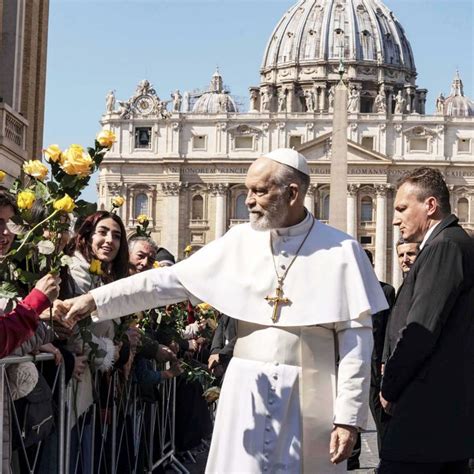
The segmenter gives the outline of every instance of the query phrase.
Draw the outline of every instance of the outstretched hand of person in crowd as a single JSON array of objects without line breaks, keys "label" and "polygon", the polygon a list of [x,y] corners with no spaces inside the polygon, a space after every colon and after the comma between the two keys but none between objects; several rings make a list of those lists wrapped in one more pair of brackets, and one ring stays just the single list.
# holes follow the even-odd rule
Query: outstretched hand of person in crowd
[{"label": "outstretched hand of person in crowd", "polygon": [[175,362],[177,359],[175,352],[174,352],[168,347],[166,345],[160,344],[156,354],[155,359],[159,362],[163,363],[164,362]]},{"label": "outstretched hand of person in crowd", "polygon": [[74,362],[73,378],[78,381],[80,381],[85,370],[87,366],[87,356],[83,355],[76,355],[74,358],[75,364]]},{"label": "outstretched hand of person in crowd", "polygon": [[170,379],[178,376],[182,374],[183,370],[179,361],[177,361],[173,363],[172,362],[169,369],[162,371],[162,377],[165,379]]},{"label": "outstretched hand of person in crowd", "polygon": [[330,461],[335,464],[337,464],[349,458],[352,452],[357,439],[357,427],[342,425],[336,425],[331,433],[330,448]]},{"label": "outstretched hand of person in crowd", "polygon": [[66,300],[63,302],[68,312],[64,319],[65,322],[69,322],[69,325],[74,326],[75,323],[87,317],[96,309],[96,305],[94,300],[91,294],[87,293],[80,296]]},{"label": "outstretched hand of person in crowd", "polygon": [[39,350],[42,352],[50,353],[54,355],[55,364],[59,366],[62,363],[63,359],[62,352],[51,343],[48,343],[41,346],[40,346]]},{"label": "outstretched hand of person in crowd", "polygon": [[39,280],[38,280],[34,288],[40,291],[52,302],[57,298],[59,293],[59,289],[60,279],[58,275],[53,275],[48,273]]}]

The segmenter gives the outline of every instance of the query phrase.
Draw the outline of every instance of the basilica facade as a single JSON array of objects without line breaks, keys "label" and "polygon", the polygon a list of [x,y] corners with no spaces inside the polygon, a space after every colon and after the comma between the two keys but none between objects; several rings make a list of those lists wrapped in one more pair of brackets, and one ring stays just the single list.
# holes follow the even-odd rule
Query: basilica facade
[{"label": "basilica facade", "polygon": [[392,225],[395,184],[404,172],[419,166],[433,166],[443,171],[451,191],[452,208],[464,226],[474,229],[474,103],[464,94],[461,76],[456,71],[449,93],[438,95],[435,115],[425,115],[427,90],[417,86],[415,60],[405,32],[393,13],[379,0],[300,0],[285,13],[272,33],[264,53],[259,86],[249,88],[249,106],[247,111],[240,110],[218,71],[213,74],[208,89],[197,93],[173,91],[170,101],[160,99],[159,93],[168,96],[169,92],[155,90],[148,80],[141,81],[129,99],[117,101],[112,91],[108,95],[101,125],[116,132],[117,140],[102,164],[98,184],[100,208],[111,209],[111,198],[117,195],[125,197],[127,203],[118,211],[132,234],[139,214],[149,215],[153,238],[180,258],[187,244],[196,249],[222,235],[232,226],[247,221],[245,177],[249,165],[262,154],[280,147],[293,147],[308,157],[311,173],[311,183],[305,206],[324,222],[328,220],[334,88],[339,79],[338,69],[342,58],[345,69],[344,80],[348,89],[348,179],[347,192],[348,232],[375,254],[376,268],[379,279],[399,285],[400,275],[395,256],[395,244],[400,236]]}]

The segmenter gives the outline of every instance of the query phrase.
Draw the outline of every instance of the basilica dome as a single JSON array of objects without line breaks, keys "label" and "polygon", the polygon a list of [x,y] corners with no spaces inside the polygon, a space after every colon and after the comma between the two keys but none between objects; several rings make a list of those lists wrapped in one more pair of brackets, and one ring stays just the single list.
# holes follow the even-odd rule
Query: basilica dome
[{"label": "basilica dome", "polygon": [[192,109],[192,113],[203,114],[232,113],[237,111],[237,107],[234,100],[229,93],[229,91],[225,90],[222,77],[217,69],[211,78],[211,82],[208,90],[199,96],[195,102]]},{"label": "basilica dome", "polygon": [[460,117],[467,117],[474,116],[474,102],[464,95],[463,83],[457,71],[451,87],[451,94],[445,99],[444,106],[444,114],[449,116]]},{"label": "basilica dome", "polygon": [[402,91],[413,105],[416,101],[416,67],[411,47],[403,28],[391,10],[379,0],[300,0],[286,12],[276,26],[269,40],[264,53],[261,69],[261,85],[280,89],[283,84],[293,84],[291,88],[305,88],[318,80],[317,87],[329,88],[338,81],[338,70],[340,59],[345,63],[345,77],[351,86],[357,87],[361,91],[366,91],[366,95],[374,98],[382,85],[385,93]]}]

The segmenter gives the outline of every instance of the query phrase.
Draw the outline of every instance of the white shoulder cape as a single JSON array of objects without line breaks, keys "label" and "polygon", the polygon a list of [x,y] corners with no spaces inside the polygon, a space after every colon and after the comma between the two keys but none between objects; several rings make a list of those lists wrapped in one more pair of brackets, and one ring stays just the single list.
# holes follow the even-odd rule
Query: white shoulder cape
[{"label": "white shoulder cape", "polygon": [[[277,326],[301,326],[331,323],[353,320],[378,312],[388,307],[384,294],[368,259],[360,245],[348,235],[317,221],[288,274],[283,285],[284,295],[292,301],[291,305],[282,305]],[[225,314],[234,318],[263,325],[273,325],[271,320],[273,308],[264,298],[268,295],[274,296],[277,282],[269,240],[269,232],[254,231],[249,224],[241,224],[232,228],[221,238],[210,243],[189,258],[178,263],[173,269],[181,284],[197,298],[208,303]]]}]

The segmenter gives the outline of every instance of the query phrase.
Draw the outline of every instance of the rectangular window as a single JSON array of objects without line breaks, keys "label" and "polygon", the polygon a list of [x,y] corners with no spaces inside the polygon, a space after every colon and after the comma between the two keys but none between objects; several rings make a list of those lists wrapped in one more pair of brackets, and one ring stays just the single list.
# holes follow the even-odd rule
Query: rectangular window
[{"label": "rectangular window", "polygon": [[410,139],[410,151],[428,151],[428,139],[426,138],[414,138]]},{"label": "rectangular window", "polygon": [[372,236],[361,236],[360,239],[360,243],[363,245],[371,245],[372,243]]},{"label": "rectangular window", "polygon": [[471,140],[467,138],[459,138],[457,143],[458,145],[458,152],[461,153],[469,153],[471,149]]},{"label": "rectangular window", "polygon": [[207,137],[204,135],[194,135],[193,138],[192,144],[193,150],[206,150],[207,141]]},{"label": "rectangular window", "polygon": [[298,148],[302,143],[302,136],[290,136],[290,138],[289,142],[290,148]]},{"label": "rectangular window", "polygon": [[253,150],[253,137],[251,136],[237,136],[239,137],[235,137],[235,149],[238,150],[244,149],[249,150]]},{"label": "rectangular window", "polygon": [[365,148],[369,150],[374,150],[374,137],[370,136],[364,136],[366,137],[362,137],[362,140],[361,145]]},{"label": "rectangular window", "polygon": [[135,148],[138,149],[150,149],[151,147],[151,127],[138,127],[136,128],[135,129]]}]

